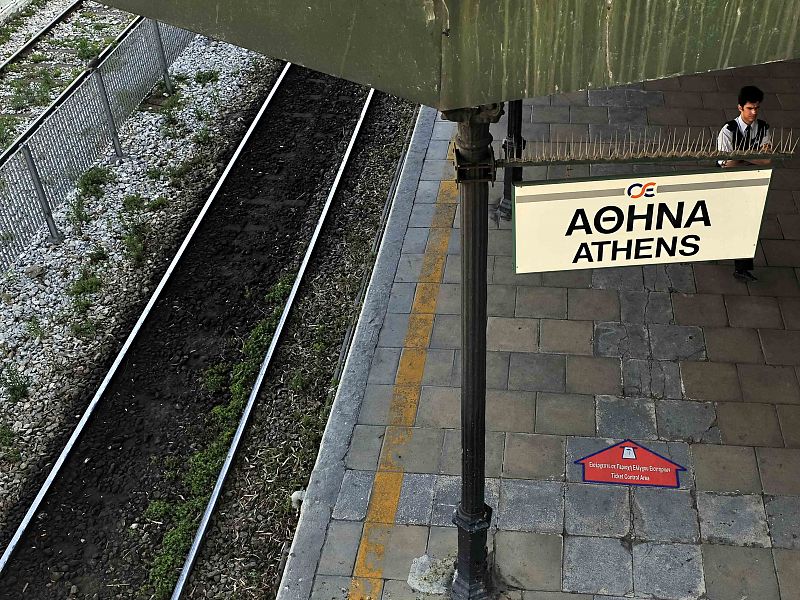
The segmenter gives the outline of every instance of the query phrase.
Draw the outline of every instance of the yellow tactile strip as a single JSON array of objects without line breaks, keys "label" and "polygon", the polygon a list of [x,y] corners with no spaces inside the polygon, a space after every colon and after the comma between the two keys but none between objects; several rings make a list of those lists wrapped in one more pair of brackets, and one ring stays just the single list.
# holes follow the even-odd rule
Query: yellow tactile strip
[{"label": "yellow tactile strip", "polygon": [[396,376],[381,461],[375,476],[366,517],[355,563],[349,594],[351,600],[377,600],[381,596],[383,584],[383,561],[398,507],[404,474],[401,465],[395,464],[392,457],[402,453],[402,449],[411,437],[410,428],[414,425],[439,291],[442,279],[458,196],[455,181],[442,181],[439,188],[427,244],[411,310],[408,327]]}]

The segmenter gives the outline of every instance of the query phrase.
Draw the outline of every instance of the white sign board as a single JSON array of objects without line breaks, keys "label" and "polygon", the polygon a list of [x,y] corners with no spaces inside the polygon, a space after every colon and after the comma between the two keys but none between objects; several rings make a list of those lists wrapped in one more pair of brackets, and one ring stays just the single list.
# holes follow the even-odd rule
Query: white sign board
[{"label": "white sign board", "polygon": [[625,178],[580,180],[555,183],[521,183],[514,186],[513,224],[516,273],[522,273],[753,257],[755,250],[772,169],[746,170],[719,169],[712,172],[675,175],[630,176]]}]

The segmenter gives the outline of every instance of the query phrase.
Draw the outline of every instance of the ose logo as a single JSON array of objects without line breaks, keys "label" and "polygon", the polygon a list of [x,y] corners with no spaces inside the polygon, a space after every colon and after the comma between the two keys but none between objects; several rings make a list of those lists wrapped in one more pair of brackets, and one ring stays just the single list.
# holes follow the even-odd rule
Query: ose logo
[{"label": "ose logo", "polygon": [[643,197],[650,198],[655,196],[655,190],[656,182],[649,182],[644,184],[638,183],[634,183],[629,186],[626,191],[627,196],[633,199],[637,199]]}]

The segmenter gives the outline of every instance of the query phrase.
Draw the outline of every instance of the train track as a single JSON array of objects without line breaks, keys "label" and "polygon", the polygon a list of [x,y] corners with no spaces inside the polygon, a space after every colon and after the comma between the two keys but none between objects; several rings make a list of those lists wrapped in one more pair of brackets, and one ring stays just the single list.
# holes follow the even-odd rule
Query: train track
[{"label": "train track", "polygon": [[[325,219],[373,93],[352,84],[287,66],[220,179],[48,476],[23,516],[0,561],[0,597],[64,598],[64,584],[71,595],[124,594],[125,588],[154,590],[157,597],[165,597],[165,587],[177,573],[174,556],[161,580],[147,565],[163,557],[152,544],[130,539],[130,530],[154,504],[169,495],[192,496],[194,512],[206,505],[188,555],[179,557],[184,566],[173,598],[180,597],[250,414]],[[227,392],[205,390],[200,382],[227,357],[242,353],[225,340],[247,337],[244,349],[267,349],[256,373],[248,373],[256,380],[243,406],[224,402]],[[188,464],[221,441],[233,443],[222,457],[223,470],[177,483],[165,475],[165,464]],[[218,432],[220,413],[237,408],[235,433],[229,422]],[[143,559],[131,567],[128,560],[135,555]],[[266,343],[264,323],[273,335]],[[330,152],[320,152],[320,143],[327,143]],[[336,167],[329,158],[341,160]]]}]

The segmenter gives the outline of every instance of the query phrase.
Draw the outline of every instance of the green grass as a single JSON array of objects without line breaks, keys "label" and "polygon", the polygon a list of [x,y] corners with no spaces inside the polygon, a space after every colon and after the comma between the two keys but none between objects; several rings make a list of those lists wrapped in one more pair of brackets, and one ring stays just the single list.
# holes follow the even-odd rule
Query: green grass
[{"label": "green grass", "polygon": [[79,178],[77,182],[77,187],[79,195],[85,197],[101,198],[104,192],[103,187],[109,183],[114,181],[115,177],[108,167],[94,166],[86,170]]},{"label": "green grass", "polygon": [[22,374],[14,365],[9,365],[4,367],[0,375],[0,388],[5,390],[11,402],[14,403],[29,397],[29,387],[31,383],[30,379]]},{"label": "green grass", "polygon": [[225,389],[230,380],[230,365],[225,363],[221,363],[208,368],[204,371],[202,383],[203,387],[210,392],[219,392]]},{"label": "green grass", "polygon": [[75,41],[75,47],[78,58],[87,61],[97,57],[106,45],[106,43],[102,41],[95,42],[85,38],[80,38]]},{"label": "green grass", "polygon": [[74,336],[82,338],[88,338],[93,337],[96,333],[96,326],[94,322],[87,318],[85,318],[72,322],[70,325],[70,331]]},{"label": "green grass", "polygon": [[149,211],[157,211],[163,209],[169,205],[169,200],[163,196],[159,196],[147,204],[146,209]]},{"label": "green grass", "polygon": [[158,167],[148,167],[146,171],[146,175],[149,179],[154,180],[159,180],[165,174],[164,170]]},{"label": "green grass", "polygon": [[16,135],[16,129],[19,124],[21,119],[12,115],[2,115],[0,118],[0,144],[5,147],[11,144],[17,136]]},{"label": "green grass", "polygon": [[48,56],[43,53],[39,52],[35,52],[29,56],[29,60],[33,63],[39,63],[44,62],[48,60]]},{"label": "green grass", "polygon": [[28,320],[26,324],[26,328],[27,332],[31,338],[35,339],[44,337],[44,332],[40,323],[37,317],[33,317]]},{"label": "green grass", "polygon": [[8,448],[13,444],[14,438],[14,434],[10,427],[4,424],[0,424],[0,449],[4,450]]},{"label": "green grass", "polygon": [[72,283],[68,290],[68,292],[71,296],[76,297],[97,293],[102,287],[102,280],[96,275],[92,273],[90,269],[84,267],[81,271],[78,279]]},{"label": "green grass", "polygon": [[93,248],[93,250],[89,252],[88,257],[91,264],[97,264],[101,262],[105,262],[108,258],[108,253],[105,248],[104,248],[98,244]]},{"label": "green grass", "polygon": [[195,82],[200,85],[205,85],[209,83],[216,82],[219,80],[219,72],[216,70],[205,70],[203,71],[198,71],[195,75]]},{"label": "green grass", "polygon": [[209,145],[213,140],[214,136],[208,128],[204,127],[193,136],[193,141],[199,145],[204,146]]},{"label": "green grass", "polygon": [[85,197],[79,194],[70,204],[67,217],[69,222],[76,228],[78,234],[82,233],[82,225],[90,222],[91,219],[86,209]]},{"label": "green grass", "polygon": [[137,212],[142,210],[145,206],[145,199],[139,194],[132,194],[126,195],[123,199],[123,207],[125,211],[130,212]]},{"label": "green grass", "polygon": [[126,255],[135,265],[139,265],[143,264],[146,254],[147,236],[149,232],[149,226],[145,223],[137,221],[128,221],[124,223],[125,227],[125,232],[122,238]]},{"label": "green grass", "polygon": [[51,93],[57,85],[54,73],[45,68],[39,68],[32,73],[16,80],[12,81],[9,85],[13,93],[9,101],[10,106],[15,110],[21,110],[33,107],[39,107],[49,104]]}]

